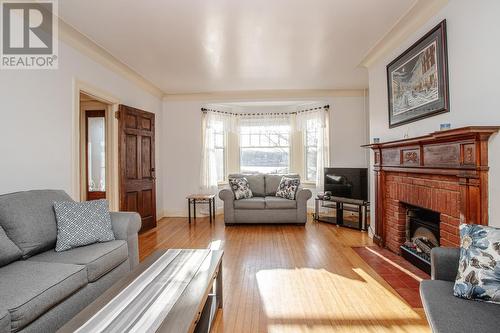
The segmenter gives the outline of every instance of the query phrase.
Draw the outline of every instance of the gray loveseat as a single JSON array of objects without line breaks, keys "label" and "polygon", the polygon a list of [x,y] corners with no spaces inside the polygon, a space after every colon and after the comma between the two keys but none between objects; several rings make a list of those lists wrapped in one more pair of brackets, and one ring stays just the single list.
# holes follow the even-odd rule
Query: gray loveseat
[{"label": "gray loveseat", "polygon": [[[305,224],[307,220],[307,202],[312,196],[311,190],[299,188],[296,194],[296,200],[292,200],[276,197],[276,192],[283,175],[245,174],[230,174],[228,178],[246,177],[254,197],[246,199],[235,200],[234,195],[231,189],[224,189],[219,192],[220,199],[224,201],[224,221],[226,225],[249,223],[286,223]],[[288,177],[300,177],[295,174],[289,174]]]},{"label": "gray loveseat", "polygon": [[454,283],[458,270],[460,251],[458,248],[433,248],[431,254],[431,280],[422,281],[420,287],[420,293],[426,315],[433,332],[438,333],[460,333],[479,332],[483,333],[496,332],[500,332],[500,305],[484,302],[463,299],[453,296],[453,289]]},{"label": "gray loveseat", "polygon": [[[56,240],[57,226],[52,202],[72,200],[65,192],[54,190],[39,190],[0,195],[0,333],[15,332],[53,332],[69,320],[138,264],[138,231],[140,227],[140,216],[135,213],[111,213],[112,225],[116,240],[104,243],[99,243],[58,253],[54,251]],[[19,251],[11,251],[17,246]]]}]

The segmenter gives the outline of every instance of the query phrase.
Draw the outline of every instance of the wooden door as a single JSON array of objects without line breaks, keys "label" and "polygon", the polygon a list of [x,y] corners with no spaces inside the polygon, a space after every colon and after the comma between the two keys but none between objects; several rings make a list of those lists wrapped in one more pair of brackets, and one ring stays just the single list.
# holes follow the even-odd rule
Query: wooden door
[{"label": "wooden door", "polygon": [[155,181],[155,114],[123,105],[119,105],[119,155],[120,189],[120,210],[138,212],[142,219],[142,224],[141,231],[156,227],[156,204]]}]

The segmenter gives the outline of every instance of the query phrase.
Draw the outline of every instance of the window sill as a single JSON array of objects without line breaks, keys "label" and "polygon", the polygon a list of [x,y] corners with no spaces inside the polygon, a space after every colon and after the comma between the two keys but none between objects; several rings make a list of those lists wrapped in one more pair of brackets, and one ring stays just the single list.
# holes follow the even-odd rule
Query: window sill
[{"label": "window sill", "polygon": [[227,182],[218,182],[218,183],[217,185],[219,189],[220,189],[229,185],[229,183]]}]

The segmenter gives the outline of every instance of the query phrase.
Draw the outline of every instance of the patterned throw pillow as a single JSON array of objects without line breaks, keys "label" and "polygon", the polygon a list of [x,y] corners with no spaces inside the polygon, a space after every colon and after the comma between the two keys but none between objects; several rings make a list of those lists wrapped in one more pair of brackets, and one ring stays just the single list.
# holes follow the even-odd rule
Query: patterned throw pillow
[{"label": "patterned throw pillow", "polygon": [[57,239],[55,251],[59,252],[82,246],[88,245],[93,243],[110,241],[115,239],[112,229],[111,220],[107,200],[97,200],[85,202],[71,202],[67,201],[61,202],[54,202],[54,206],[57,222]]},{"label": "patterned throw pillow", "polygon": [[292,178],[284,176],[283,176],[278,187],[276,194],[277,197],[280,197],[291,200],[295,200],[296,193],[298,188],[300,184],[300,179],[298,178]]},{"label": "patterned throw pillow", "polygon": [[242,177],[243,178],[231,178],[229,179],[229,183],[234,194],[236,200],[249,198],[253,197],[253,194],[249,186],[248,181],[246,178]]},{"label": "patterned throw pillow", "polygon": [[461,242],[459,268],[454,287],[454,295],[462,298],[485,301],[500,304],[500,229],[484,226],[468,224],[460,224],[460,230]]}]

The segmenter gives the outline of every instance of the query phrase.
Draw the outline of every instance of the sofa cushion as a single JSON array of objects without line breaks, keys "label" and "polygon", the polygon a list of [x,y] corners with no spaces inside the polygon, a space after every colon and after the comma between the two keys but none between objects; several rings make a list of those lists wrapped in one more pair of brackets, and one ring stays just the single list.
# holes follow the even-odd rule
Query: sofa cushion
[{"label": "sofa cushion", "polygon": [[59,252],[82,246],[84,246],[99,242],[105,242],[115,240],[114,234],[112,230],[111,219],[109,211],[108,201],[104,199],[84,202],[63,201],[54,203],[54,208],[57,220],[57,240],[55,250]]},{"label": "sofa cushion", "polygon": [[29,261],[84,265],[87,269],[87,277],[89,282],[94,282],[118,266],[128,258],[128,249],[126,241],[122,240],[117,240],[103,243],[98,243],[61,252],[57,252],[52,250],[39,254],[28,259]]},{"label": "sofa cushion", "polygon": [[460,224],[460,230],[461,244],[459,266],[454,288],[454,295],[462,298],[479,300],[492,302],[500,304],[500,229],[487,226],[468,224]]},{"label": "sofa cushion", "polygon": [[289,177],[283,176],[279,185],[279,187],[276,193],[276,197],[281,197],[290,200],[295,200],[296,196],[296,193],[300,185],[300,179],[296,178]]},{"label": "sofa cushion", "polygon": [[22,251],[10,240],[1,226],[0,227],[0,267],[4,266],[12,262],[21,258],[22,256]]},{"label": "sofa cushion", "polygon": [[240,177],[242,178],[229,178],[229,184],[236,200],[245,199],[253,197],[253,194],[249,186],[248,180],[244,177]]},{"label": "sofa cushion", "polygon": [[253,197],[251,198],[238,200],[234,201],[234,208],[237,209],[265,209],[265,201],[264,197]]},{"label": "sofa cushion", "polygon": [[285,176],[291,178],[299,178],[301,177],[297,174],[288,174],[282,175],[270,174],[266,174],[265,177],[265,195],[268,196],[275,196],[280,183],[283,176]]},{"label": "sofa cushion", "polygon": [[23,258],[27,258],[32,255],[48,250],[55,247],[57,232],[56,220],[53,205],[54,201],[69,201],[73,200],[63,191],[55,190],[34,190],[30,191],[13,193],[0,196],[0,224],[3,228],[8,236],[21,250],[23,254]]},{"label": "sofa cushion", "polygon": [[265,205],[267,209],[296,209],[297,205],[297,204],[296,200],[290,200],[279,197],[271,196],[266,196],[265,199]]},{"label": "sofa cushion", "polygon": [[10,316],[8,311],[3,309],[0,309],[0,333],[9,333],[11,332],[10,321]]},{"label": "sofa cushion", "polygon": [[454,296],[453,293],[454,282],[434,280],[421,281],[420,292],[423,304],[428,321],[433,331],[437,333],[446,332],[498,332],[500,325],[500,306],[497,304],[462,299]]},{"label": "sofa cushion", "polygon": [[29,324],[40,316],[87,284],[87,276],[85,266],[54,263],[41,263],[29,261],[17,261],[1,268],[0,269],[0,298],[2,301],[2,307],[9,311],[12,331],[17,332]]},{"label": "sofa cushion", "polygon": [[252,192],[253,196],[263,197],[265,194],[265,179],[263,174],[231,174],[227,177],[230,178],[241,178],[243,177],[247,179],[250,189]]}]

